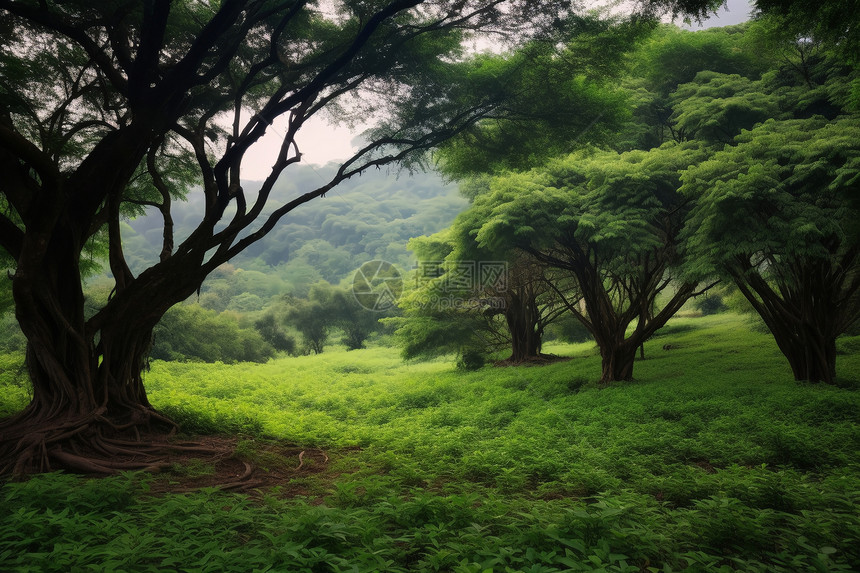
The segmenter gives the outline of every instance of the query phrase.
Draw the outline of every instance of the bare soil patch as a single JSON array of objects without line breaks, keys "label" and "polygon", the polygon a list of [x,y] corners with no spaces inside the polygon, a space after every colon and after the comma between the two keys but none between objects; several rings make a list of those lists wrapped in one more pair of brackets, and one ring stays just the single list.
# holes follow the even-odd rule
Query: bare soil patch
[{"label": "bare soil patch", "polygon": [[201,446],[200,451],[180,450],[170,453],[167,459],[169,466],[155,474],[150,486],[150,493],[178,493],[195,491],[205,488],[216,488],[227,491],[267,490],[278,486],[282,495],[290,497],[310,493],[293,483],[296,479],[327,472],[330,462],[330,456],[324,450],[271,441],[243,441],[236,436],[195,436],[181,441],[180,445],[194,444]]}]

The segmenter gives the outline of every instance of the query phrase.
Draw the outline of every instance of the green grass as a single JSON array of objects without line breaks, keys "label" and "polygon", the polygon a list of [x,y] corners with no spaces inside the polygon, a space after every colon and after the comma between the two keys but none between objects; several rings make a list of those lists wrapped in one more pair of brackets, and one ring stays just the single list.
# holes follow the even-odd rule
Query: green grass
[{"label": "green grass", "polygon": [[[309,497],[283,500],[274,492],[260,499],[214,492],[154,497],[145,495],[148,477],[132,474],[95,482],[58,474],[3,486],[0,502],[0,570],[98,570],[107,562],[116,570],[309,571],[860,571],[860,393],[860,357],[856,338],[840,340],[840,387],[796,383],[772,340],[735,315],[677,319],[646,345],[646,360],[636,363],[636,381],[598,388],[599,359],[591,345],[548,345],[546,351],[572,358],[546,366],[487,368],[466,374],[449,362],[402,363],[395,349],[380,348],[277,360],[261,365],[212,365],[156,362],[146,379],[152,403],[194,431],[246,434],[245,446],[266,439],[327,448],[337,460],[331,471],[301,483]],[[0,376],[0,411],[21,406],[21,384]]]}]

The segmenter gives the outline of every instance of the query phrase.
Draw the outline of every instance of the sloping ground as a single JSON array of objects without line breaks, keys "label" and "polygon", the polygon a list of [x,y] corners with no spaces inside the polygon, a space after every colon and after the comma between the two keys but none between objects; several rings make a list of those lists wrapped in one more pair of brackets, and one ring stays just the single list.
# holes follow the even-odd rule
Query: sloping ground
[{"label": "sloping ground", "polygon": [[[220,460],[186,459],[160,475],[127,474],[99,481],[57,474],[5,485],[0,493],[0,571],[126,570],[263,571],[860,571],[860,394],[860,356],[856,339],[840,340],[842,388],[797,384],[769,336],[750,329],[744,317],[678,318],[646,346],[646,360],[636,363],[636,382],[598,389],[599,359],[589,346],[548,345],[547,351],[571,359],[543,366],[485,368],[475,373],[459,373],[449,361],[403,364],[394,350],[379,348],[237,366],[155,363],[147,381],[153,403],[195,433],[242,436],[209,439],[225,448]],[[243,494],[220,491],[216,485],[259,480]]]}]

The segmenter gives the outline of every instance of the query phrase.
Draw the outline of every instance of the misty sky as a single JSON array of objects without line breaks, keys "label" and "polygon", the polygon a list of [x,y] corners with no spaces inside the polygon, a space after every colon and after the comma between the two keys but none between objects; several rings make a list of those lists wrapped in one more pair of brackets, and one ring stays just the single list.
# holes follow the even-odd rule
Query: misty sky
[{"label": "misty sky", "polygon": [[[303,157],[302,162],[320,165],[332,161],[349,157],[354,151],[351,141],[355,138],[355,134],[345,128],[327,125],[322,119],[315,118],[308,121],[299,134],[298,141]],[[285,130],[285,120],[276,120],[265,136],[246,157],[243,166],[243,179],[262,180],[267,176]],[[752,9],[750,0],[728,0],[727,5],[719,10],[717,14],[701,24],[695,22],[688,26],[681,21],[675,21],[678,25],[693,30],[698,30],[711,27],[732,25],[748,20]]]}]

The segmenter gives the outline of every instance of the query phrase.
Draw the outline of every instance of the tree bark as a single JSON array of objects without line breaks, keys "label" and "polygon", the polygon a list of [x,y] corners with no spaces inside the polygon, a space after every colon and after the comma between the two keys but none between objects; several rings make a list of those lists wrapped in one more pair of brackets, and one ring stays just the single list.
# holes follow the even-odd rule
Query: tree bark
[{"label": "tree bark", "polygon": [[174,274],[172,281],[161,281],[159,272],[140,275],[134,287],[119,293],[90,321],[84,315],[84,298],[79,265],[81,250],[74,227],[61,221],[46,245],[29,244],[21,256],[12,282],[18,322],[28,341],[26,362],[33,388],[32,401],[21,413],[0,422],[0,473],[21,474],[62,469],[92,473],[156,467],[164,462],[164,453],[153,446],[153,437],[161,441],[177,427],[154,410],[148,400],[142,377],[151,344],[153,327],[170,306],[190,295],[199,281],[194,273]]},{"label": "tree bark", "polygon": [[514,364],[541,357],[542,333],[539,325],[540,313],[534,297],[524,296],[512,291],[507,298],[505,312],[505,318],[511,336],[512,354],[508,360]]},{"label": "tree bark", "polygon": [[[0,423],[0,473],[20,474],[63,469],[88,472],[111,472],[122,469],[145,469],[155,464],[154,458],[144,455],[150,447],[145,436],[170,432],[176,427],[152,408],[145,392],[141,374],[150,346],[152,329],[127,314],[116,316],[112,327],[90,336],[82,326],[82,296],[79,288],[70,283],[65,294],[43,287],[28,297],[16,297],[19,321],[28,338],[26,362],[33,388],[32,401],[20,414]],[[138,441],[139,447],[132,453],[125,441]],[[122,452],[131,454],[135,460],[120,460]],[[80,299],[81,305],[69,305],[69,299]]]},{"label": "tree bark", "polygon": [[781,351],[788,361],[794,377],[798,381],[820,382],[834,384],[836,376],[836,335],[828,331],[827,324],[833,322],[825,316],[809,317],[798,324],[789,317],[770,315],[765,321]]},{"label": "tree bark", "polygon": [[800,348],[792,352],[787,356],[796,380],[806,380],[812,382],[823,382],[827,384],[834,384],[836,376],[836,350],[835,337],[829,337],[820,332],[805,328],[800,337]]},{"label": "tree bark", "polygon": [[836,339],[858,315],[858,307],[856,295],[857,281],[843,270],[851,268],[855,255],[851,250],[838,264],[822,261],[795,261],[793,275],[775,287],[749,265],[748,258],[739,257],[737,266],[729,269],[735,283],[768,327],[781,351],[788,361],[795,380],[833,384],[836,379]]},{"label": "tree bark", "polygon": [[600,384],[607,385],[614,381],[627,381],[632,380],[637,345],[630,345],[628,341],[620,344],[601,346],[600,348],[602,360],[602,371]]}]

